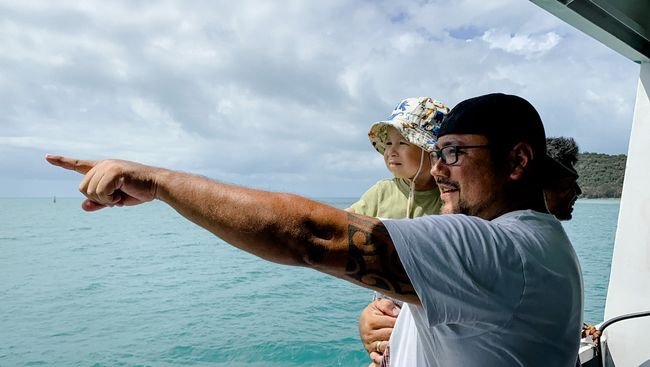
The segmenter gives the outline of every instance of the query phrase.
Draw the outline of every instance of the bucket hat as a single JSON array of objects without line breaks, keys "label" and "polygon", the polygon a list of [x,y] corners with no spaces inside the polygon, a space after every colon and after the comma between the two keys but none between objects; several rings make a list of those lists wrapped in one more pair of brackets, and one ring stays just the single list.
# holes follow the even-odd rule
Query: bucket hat
[{"label": "bucket hat", "polygon": [[384,121],[375,122],[371,127],[368,133],[369,139],[374,148],[382,155],[385,150],[388,138],[387,133],[387,127],[392,126],[403,136],[406,141],[419,147],[428,152],[432,151],[437,140],[436,137],[443,119],[449,110],[444,104],[429,97],[406,98],[397,105],[388,119]]}]

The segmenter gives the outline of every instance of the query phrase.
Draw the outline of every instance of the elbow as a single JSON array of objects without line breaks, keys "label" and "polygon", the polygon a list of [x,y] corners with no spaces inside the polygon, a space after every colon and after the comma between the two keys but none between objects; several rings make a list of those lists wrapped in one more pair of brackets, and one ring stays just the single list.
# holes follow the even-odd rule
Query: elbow
[{"label": "elbow", "polygon": [[328,273],[341,262],[341,258],[345,257],[340,250],[347,250],[347,246],[341,246],[342,240],[346,235],[345,219],[347,215],[344,211],[326,206],[316,202],[298,200],[291,194],[286,195],[287,206],[300,207],[292,216],[285,218],[285,223],[291,223],[283,227],[284,231],[281,235],[287,243],[291,259],[295,265],[311,268]]}]

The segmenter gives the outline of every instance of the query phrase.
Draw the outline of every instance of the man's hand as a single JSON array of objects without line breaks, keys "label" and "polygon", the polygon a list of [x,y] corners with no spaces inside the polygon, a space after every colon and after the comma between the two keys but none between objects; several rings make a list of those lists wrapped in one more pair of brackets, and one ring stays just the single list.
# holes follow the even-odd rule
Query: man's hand
[{"label": "man's hand", "polygon": [[360,336],[366,350],[375,364],[379,365],[384,352],[386,348],[396,320],[399,310],[395,303],[386,299],[377,299],[372,302],[362,311],[359,321],[359,328]]},{"label": "man's hand", "polygon": [[87,211],[93,211],[112,206],[129,206],[136,205],[153,200],[156,193],[156,185],[153,173],[158,169],[132,162],[116,160],[106,160],[102,161],[82,160],[48,154],[45,158],[50,164],[80,173],[85,175],[79,187],[80,192],[88,198],[82,204],[82,208]]},{"label": "man's hand", "polygon": [[601,335],[601,331],[598,330],[594,325],[590,325],[585,323],[582,328],[581,337],[581,338],[585,338],[589,336],[590,336],[593,341],[596,341]]}]

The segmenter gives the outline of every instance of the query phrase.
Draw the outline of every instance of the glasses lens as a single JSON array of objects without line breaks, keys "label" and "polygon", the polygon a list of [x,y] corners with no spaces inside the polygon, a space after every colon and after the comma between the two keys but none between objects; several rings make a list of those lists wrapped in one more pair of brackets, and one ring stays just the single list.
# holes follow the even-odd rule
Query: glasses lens
[{"label": "glasses lens", "polygon": [[458,151],[456,146],[448,146],[442,149],[441,148],[441,153],[443,162],[448,165],[454,164],[457,162],[458,158]]},{"label": "glasses lens", "polygon": [[457,151],[455,146],[449,146],[439,150],[435,150],[430,153],[430,157],[432,165],[436,163],[440,158],[442,161],[442,163],[448,165],[456,163],[458,158]]}]

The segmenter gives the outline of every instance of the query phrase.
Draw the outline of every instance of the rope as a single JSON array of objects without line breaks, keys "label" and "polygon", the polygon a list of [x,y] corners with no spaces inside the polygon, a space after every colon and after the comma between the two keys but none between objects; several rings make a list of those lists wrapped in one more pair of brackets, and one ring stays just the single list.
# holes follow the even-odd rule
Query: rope
[{"label": "rope", "polygon": [[409,188],[410,188],[408,197],[407,202],[406,214],[406,218],[411,218],[411,207],[413,203],[414,200],[415,182],[422,169],[424,161],[424,157],[425,153],[424,149],[421,149],[421,157],[419,166],[414,176],[410,181],[410,183]]}]

